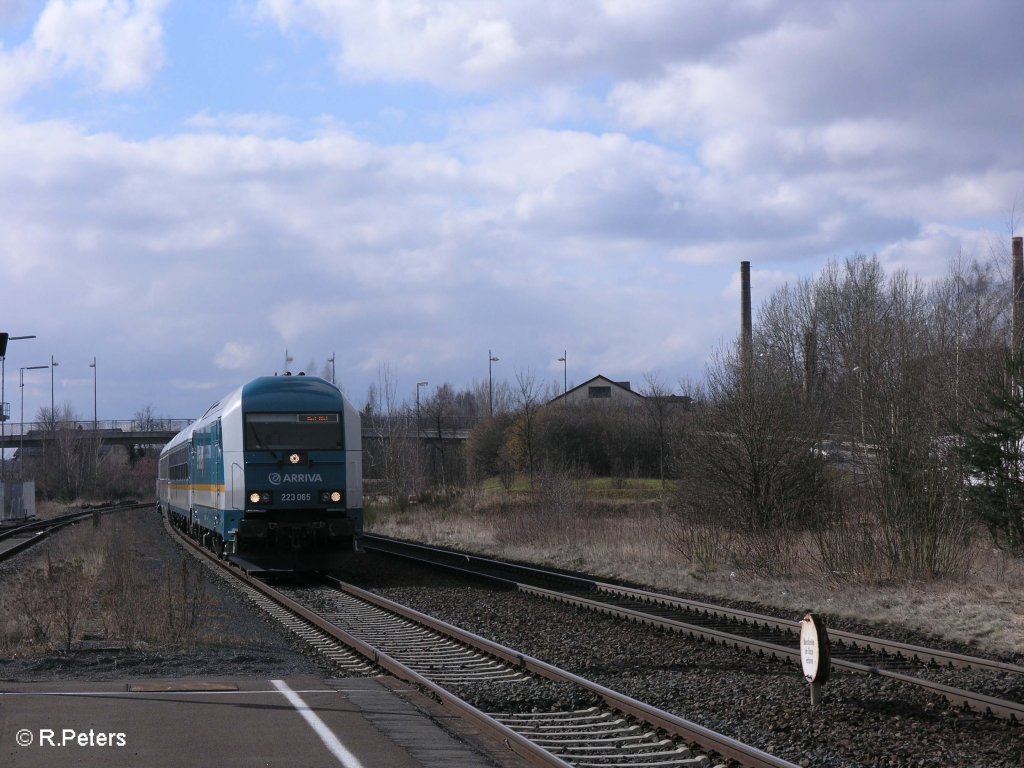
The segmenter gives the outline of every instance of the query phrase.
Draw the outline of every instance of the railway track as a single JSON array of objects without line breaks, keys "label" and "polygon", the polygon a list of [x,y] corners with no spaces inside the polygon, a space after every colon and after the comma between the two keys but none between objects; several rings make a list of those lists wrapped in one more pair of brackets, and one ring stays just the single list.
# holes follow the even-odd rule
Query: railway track
[{"label": "railway track", "polygon": [[[730,646],[799,663],[799,622],[598,581],[600,580],[550,571],[383,537],[364,536],[364,549],[503,583],[530,594]],[[874,675],[913,684],[942,696],[957,706],[1024,723],[1024,667],[972,656],[843,631],[830,629],[832,669]]]},{"label": "railway track", "polygon": [[51,534],[65,527],[98,515],[105,515],[112,512],[152,507],[151,503],[132,503],[90,508],[43,520],[38,520],[8,528],[0,532],[0,562],[10,558],[23,551],[42,542]]},{"label": "railway track", "polygon": [[[713,759],[751,768],[795,768],[794,764],[533,658],[338,580],[313,590],[277,589],[224,563],[167,525],[168,530],[194,554],[216,569],[221,577],[241,585],[247,594],[328,655],[354,667],[369,662],[404,681],[417,685],[534,765],[589,768],[600,766],[664,766],[713,766]],[[469,702],[476,697],[486,700],[497,690],[510,692],[540,688],[544,696],[552,685],[559,687],[559,700],[584,701],[586,706],[525,712],[517,708],[486,712]]]}]

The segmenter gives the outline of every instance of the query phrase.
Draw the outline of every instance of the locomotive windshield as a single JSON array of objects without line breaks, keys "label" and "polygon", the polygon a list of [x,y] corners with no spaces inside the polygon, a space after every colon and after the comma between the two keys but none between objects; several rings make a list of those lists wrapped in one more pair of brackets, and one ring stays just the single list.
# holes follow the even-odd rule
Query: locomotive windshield
[{"label": "locomotive windshield", "polygon": [[251,413],[245,415],[245,450],[337,450],[343,448],[343,436],[339,414],[335,413]]}]

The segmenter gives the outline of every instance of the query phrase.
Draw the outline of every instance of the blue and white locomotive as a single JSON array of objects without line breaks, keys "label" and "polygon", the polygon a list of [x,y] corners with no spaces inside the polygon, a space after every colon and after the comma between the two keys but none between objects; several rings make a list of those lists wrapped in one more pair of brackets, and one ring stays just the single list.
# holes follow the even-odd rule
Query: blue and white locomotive
[{"label": "blue and white locomotive", "polygon": [[362,458],[359,414],[335,386],[318,377],[289,375],[255,378],[210,407],[202,417],[176,435],[164,448],[159,458],[158,500],[171,522],[219,554],[252,569],[308,570],[332,567],[342,561],[346,552],[357,550],[362,532]]}]

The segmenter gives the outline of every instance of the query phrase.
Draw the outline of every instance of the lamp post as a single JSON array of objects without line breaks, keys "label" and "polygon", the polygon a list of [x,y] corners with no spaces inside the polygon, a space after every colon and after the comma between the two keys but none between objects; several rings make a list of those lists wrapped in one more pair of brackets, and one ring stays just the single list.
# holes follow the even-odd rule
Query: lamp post
[{"label": "lamp post", "polygon": [[565,349],[563,352],[563,356],[557,359],[558,361],[563,362],[563,398],[567,393],[567,352]]},{"label": "lamp post", "polygon": [[488,369],[489,367],[489,412],[491,417],[493,417],[493,388],[492,367],[492,363],[499,361],[498,357],[492,355],[490,348],[488,352],[489,362]]},{"label": "lamp post", "polygon": [[10,410],[5,398],[5,366],[6,342],[16,340],[35,339],[35,335],[12,336],[6,335],[6,339],[3,344],[3,349],[0,349],[0,484],[5,483],[6,473],[6,464],[4,453],[6,446],[6,422],[10,417]]},{"label": "lamp post", "polygon": [[28,370],[45,369],[50,366],[45,365],[40,365],[36,366],[20,367],[20,382],[19,382],[21,398],[20,424],[19,455],[18,467],[19,471],[19,480],[23,479],[23,453],[24,431],[24,371]]},{"label": "lamp post", "polygon": [[51,373],[51,409],[50,416],[52,428],[56,430],[56,422],[57,422],[55,410],[54,393],[54,370],[59,364],[54,358],[52,354],[50,367]]},{"label": "lamp post", "polygon": [[428,385],[428,381],[423,381],[421,382],[417,382],[416,387],[416,421],[417,439],[420,435],[420,388]]},{"label": "lamp post", "polygon": [[331,383],[336,385],[336,374],[335,365],[336,353],[332,352],[332,356],[330,357],[328,361],[331,365]]},{"label": "lamp post", "polygon": [[862,452],[866,447],[866,439],[864,415],[863,376],[863,370],[861,366],[854,366],[853,371],[858,374],[859,405],[860,419],[861,447]]},{"label": "lamp post", "polygon": [[94,370],[94,427],[93,425],[94,433],[97,429],[97,374],[98,376],[97,360],[95,356],[91,364],[88,366]]}]

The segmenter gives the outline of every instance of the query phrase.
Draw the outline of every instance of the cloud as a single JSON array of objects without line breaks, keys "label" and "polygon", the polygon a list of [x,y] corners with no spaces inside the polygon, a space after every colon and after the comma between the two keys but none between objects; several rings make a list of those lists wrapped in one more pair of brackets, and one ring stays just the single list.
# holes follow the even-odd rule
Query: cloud
[{"label": "cloud", "polygon": [[226,370],[238,370],[246,367],[258,358],[258,346],[253,343],[230,341],[225,343],[221,350],[214,358],[214,363],[218,368]]},{"label": "cloud", "polygon": [[28,17],[31,9],[32,0],[0,0],[0,25],[5,25],[19,22]]},{"label": "cloud", "polygon": [[609,75],[643,76],[658,71],[668,57],[696,58],[714,52],[779,14],[777,4],[753,2],[711,6],[705,3],[668,0],[639,3],[616,0],[591,0],[569,4],[532,0],[510,3],[493,0],[455,4],[440,0],[382,0],[370,4],[354,0],[259,0],[255,13],[288,34],[298,29],[320,36],[334,46],[337,65],[343,75],[369,80],[425,82],[445,90],[477,90],[558,82],[577,82]]},{"label": "cloud", "polygon": [[1008,269],[1010,262],[1007,254],[1008,238],[994,231],[972,230],[947,224],[931,223],[924,226],[916,237],[897,240],[887,245],[879,251],[878,257],[887,270],[905,270],[912,275],[928,280],[941,278],[949,273],[951,265],[961,258],[968,262],[975,260],[984,262],[991,257],[1003,258],[1002,266]]},{"label": "cloud", "polygon": [[[693,62],[682,57],[667,61],[664,71],[643,79],[625,78],[612,87],[608,101],[623,126],[630,130],[650,129],[675,140],[696,141],[708,166],[723,172],[754,171],[805,174],[840,170],[862,178],[871,173],[875,180],[918,181],[938,167],[950,172],[998,164],[1021,166],[1024,150],[1007,141],[1024,94],[1024,83],[1009,63],[1015,44],[1011,30],[1024,25],[1024,7],[1014,3],[946,4],[939,8],[927,3],[911,2],[881,6],[868,13],[848,5],[794,6],[794,10],[735,42],[720,56]],[[965,136],[1001,137],[994,142],[965,141]]]},{"label": "cloud", "polygon": [[[1016,4],[889,4],[866,11],[858,4],[807,2],[666,2],[480,3],[265,0],[252,7],[266,25],[290,38],[269,55],[283,78],[270,84],[239,79],[238,92],[218,102],[186,81],[150,135],[131,120],[106,119],[107,131],[95,132],[78,104],[38,110],[65,118],[43,121],[0,114],[0,266],[5,276],[4,310],[34,320],[30,332],[84,346],[117,332],[118,354],[135,368],[188,384],[180,370],[194,370],[201,386],[227,390],[242,377],[277,370],[286,346],[301,363],[338,353],[339,380],[374,373],[379,362],[394,363],[405,381],[464,382],[486,375],[486,349],[495,349],[505,379],[531,368],[561,379],[557,356],[568,349],[575,381],[599,371],[625,380],[655,369],[692,376],[716,341],[736,334],[736,262],[751,260],[759,294],[855,252],[878,253],[885,263],[931,274],[959,250],[980,256],[1024,184],[1024,150],[1018,138],[1024,95],[1008,28],[1018,28]],[[97,92],[138,89],[187,49],[162,28],[165,3],[49,2],[26,41],[0,52],[0,92],[33,115],[29,90],[65,77]],[[365,115],[401,112],[402,133],[375,134]],[[290,76],[319,93],[312,108],[292,109]],[[251,43],[253,61],[274,46],[261,39],[216,40],[225,50]],[[162,95],[146,93],[124,111],[144,112]],[[337,68],[325,74],[317,56],[329,56]],[[373,88],[378,81],[414,86]]]},{"label": "cloud", "polygon": [[206,109],[187,118],[184,122],[186,127],[207,131],[236,133],[263,136],[283,135],[289,132],[295,122],[291,117],[284,115],[264,113],[221,113],[211,114]]},{"label": "cloud", "polygon": [[88,88],[103,92],[123,92],[142,88],[165,63],[161,17],[168,0],[50,0],[36,21],[29,39],[8,51],[0,49],[0,103],[18,100],[29,90],[61,77],[73,76],[81,79]]}]

